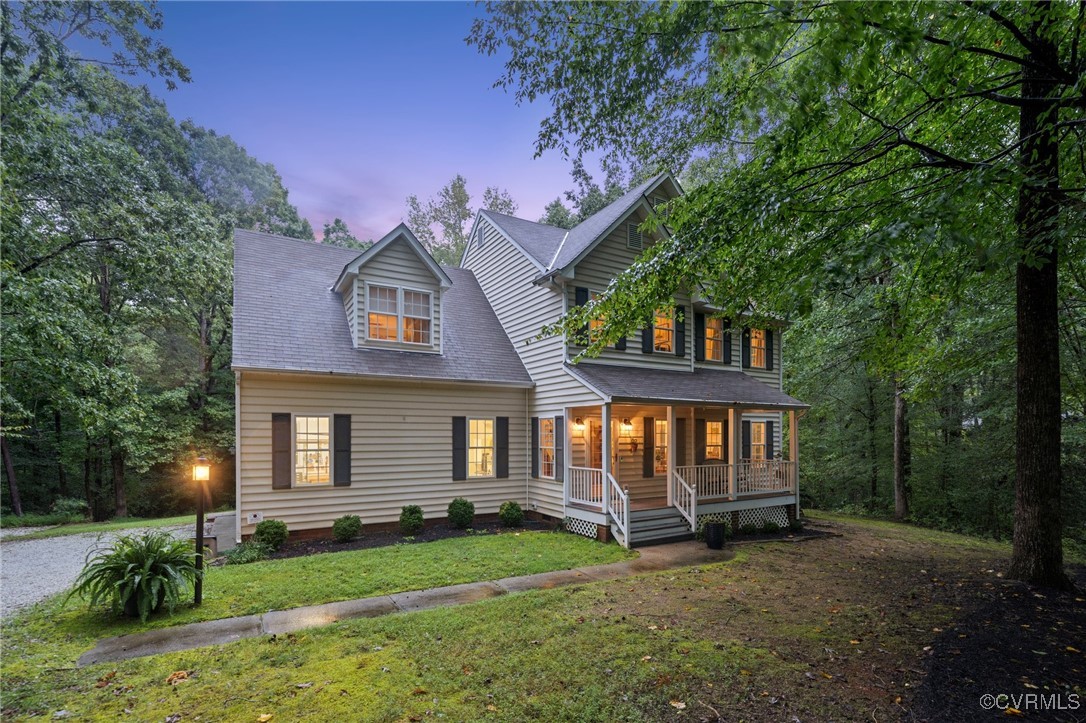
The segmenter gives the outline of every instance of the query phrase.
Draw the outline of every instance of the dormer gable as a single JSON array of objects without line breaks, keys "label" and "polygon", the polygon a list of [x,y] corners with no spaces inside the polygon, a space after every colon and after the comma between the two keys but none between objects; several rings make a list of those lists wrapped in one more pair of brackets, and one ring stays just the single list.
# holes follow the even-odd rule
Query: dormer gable
[{"label": "dormer gable", "polygon": [[406,225],[402,224],[344,266],[333,288],[341,295],[354,346],[358,348],[441,353],[441,292],[453,286],[449,276],[426,250]]}]

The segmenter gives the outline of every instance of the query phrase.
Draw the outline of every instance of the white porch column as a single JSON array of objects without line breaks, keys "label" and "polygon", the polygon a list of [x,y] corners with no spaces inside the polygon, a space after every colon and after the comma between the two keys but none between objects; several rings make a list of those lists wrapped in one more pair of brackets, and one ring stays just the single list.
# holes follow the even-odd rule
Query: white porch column
[{"label": "white porch column", "polygon": [[795,506],[795,515],[798,520],[800,513],[799,488],[799,458],[798,435],[798,415],[795,409],[789,411],[789,455],[793,469],[792,479],[793,491],[796,499]]},{"label": "white porch column", "polygon": [[567,407],[563,409],[564,422],[563,425],[563,438],[561,441],[564,447],[564,452],[562,460],[562,468],[563,492],[564,506],[569,506],[570,500],[570,470],[573,452],[572,439],[572,408]]},{"label": "white porch column", "polygon": [[602,426],[601,455],[603,473],[602,477],[602,502],[604,515],[608,513],[610,497],[610,486],[609,477],[612,472],[612,429],[611,404],[602,404],[601,421]]},{"label": "white porch column", "polygon": [[674,503],[673,484],[675,473],[676,461],[675,456],[676,450],[675,435],[675,407],[670,404],[667,408],[667,428],[668,432],[667,463],[667,504],[670,508]]},{"label": "white porch column", "polygon": [[739,484],[739,458],[742,449],[741,428],[742,415],[740,411],[731,406],[728,410],[728,424],[729,432],[727,441],[728,451],[728,459],[731,469],[729,494],[737,496]]}]

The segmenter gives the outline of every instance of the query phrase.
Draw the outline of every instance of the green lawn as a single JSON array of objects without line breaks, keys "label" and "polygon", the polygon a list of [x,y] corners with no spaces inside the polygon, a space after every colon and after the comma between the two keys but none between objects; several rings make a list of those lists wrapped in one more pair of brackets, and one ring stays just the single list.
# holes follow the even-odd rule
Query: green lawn
[{"label": "green lawn", "polygon": [[[86,522],[62,524],[57,526],[10,538],[23,540],[48,538],[78,534],[111,532],[137,528],[156,528],[182,525],[186,524],[193,525],[195,530],[195,515],[184,515],[168,518],[119,518],[102,522]],[[18,527],[23,525],[10,524],[11,518],[5,516],[5,527]]]}]

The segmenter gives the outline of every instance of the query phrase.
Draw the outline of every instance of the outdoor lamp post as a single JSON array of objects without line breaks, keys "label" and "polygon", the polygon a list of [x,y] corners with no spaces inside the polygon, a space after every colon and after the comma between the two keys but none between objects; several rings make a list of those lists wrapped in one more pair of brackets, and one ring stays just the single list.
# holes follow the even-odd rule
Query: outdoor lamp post
[{"label": "outdoor lamp post", "polygon": [[207,493],[207,486],[210,476],[210,466],[208,460],[201,455],[193,466],[193,481],[197,483],[196,557],[196,573],[194,597],[194,602],[197,607],[202,604],[202,578],[203,566],[205,497]]}]

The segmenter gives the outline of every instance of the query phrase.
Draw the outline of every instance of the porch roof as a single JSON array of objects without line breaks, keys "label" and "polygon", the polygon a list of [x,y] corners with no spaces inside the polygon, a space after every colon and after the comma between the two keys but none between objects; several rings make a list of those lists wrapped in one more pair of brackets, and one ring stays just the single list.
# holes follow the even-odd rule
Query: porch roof
[{"label": "porch roof", "polygon": [[570,364],[565,366],[573,375],[604,396],[608,402],[631,402],[715,404],[762,409],[806,409],[808,405],[742,372],[699,368],[691,372],[589,363]]}]

